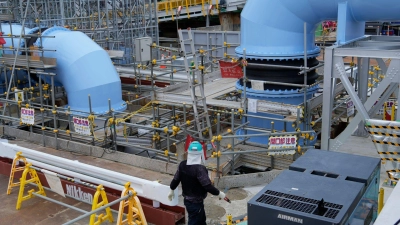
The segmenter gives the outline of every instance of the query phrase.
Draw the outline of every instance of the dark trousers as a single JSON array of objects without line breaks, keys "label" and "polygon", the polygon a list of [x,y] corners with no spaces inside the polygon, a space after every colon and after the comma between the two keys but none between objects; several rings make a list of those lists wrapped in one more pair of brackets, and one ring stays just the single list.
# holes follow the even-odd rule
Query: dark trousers
[{"label": "dark trousers", "polygon": [[184,204],[188,213],[188,225],[206,225],[206,217],[204,208],[204,204],[203,202],[199,203],[195,203],[184,199]]}]

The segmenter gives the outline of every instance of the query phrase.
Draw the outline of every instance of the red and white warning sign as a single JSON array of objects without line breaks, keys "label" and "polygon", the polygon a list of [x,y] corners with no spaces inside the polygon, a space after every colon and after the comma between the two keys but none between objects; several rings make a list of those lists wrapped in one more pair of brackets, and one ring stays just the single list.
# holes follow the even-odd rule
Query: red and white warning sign
[{"label": "red and white warning sign", "polygon": [[283,136],[279,137],[273,136],[269,138],[269,148],[267,149],[274,149],[291,148],[295,148],[296,146],[297,140],[297,136],[293,135],[288,135],[290,136]]}]

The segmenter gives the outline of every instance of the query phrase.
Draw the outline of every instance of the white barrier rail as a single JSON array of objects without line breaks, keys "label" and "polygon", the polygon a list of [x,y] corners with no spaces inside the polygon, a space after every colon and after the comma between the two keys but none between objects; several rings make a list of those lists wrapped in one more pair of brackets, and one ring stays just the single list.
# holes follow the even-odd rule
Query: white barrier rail
[{"label": "white barrier rail", "polygon": [[[176,206],[178,203],[178,198],[174,198],[173,201],[169,201],[168,197],[167,197],[170,190],[169,186],[161,184],[156,181],[151,181],[135,177],[109,170],[93,166],[79,162],[48,154],[16,145],[3,142],[0,142],[0,157],[3,157],[13,159],[17,152],[22,152],[22,155],[27,158],[29,162],[38,167],[82,180],[96,184],[103,184],[103,186],[122,191],[126,182],[131,182],[131,186],[137,193],[137,195],[170,206]],[[175,192],[176,197],[178,195],[177,188]]]}]

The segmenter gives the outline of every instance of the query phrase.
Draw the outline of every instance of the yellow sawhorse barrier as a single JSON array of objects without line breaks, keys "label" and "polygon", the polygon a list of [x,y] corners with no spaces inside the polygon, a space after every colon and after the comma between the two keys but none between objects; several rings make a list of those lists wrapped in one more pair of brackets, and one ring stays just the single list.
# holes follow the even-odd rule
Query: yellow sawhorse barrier
[{"label": "yellow sawhorse barrier", "polygon": [[[12,167],[10,173],[9,181],[7,191],[8,196],[10,193],[11,195],[12,188],[18,186],[20,186],[20,182],[18,182],[14,183],[14,180],[15,172],[22,171],[26,168],[24,167],[16,167],[18,162],[20,161],[20,160],[24,162],[24,166],[25,165],[29,164],[24,156],[22,156],[22,152],[17,152],[17,153],[12,163]],[[31,177],[33,176],[30,173]]]},{"label": "yellow sawhorse barrier", "polygon": [[[108,204],[108,201],[107,196],[103,187],[103,185],[99,185],[94,196],[92,206],[92,211],[104,205]],[[90,220],[89,225],[98,225],[108,219],[112,224],[114,220],[112,215],[110,207],[108,207],[104,210],[106,211],[106,215],[100,214],[96,222],[96,215],[95,213],[90,216]],[[99,198],[101,195],[102,200],[103,201],[99,202]]]},{"label": "yellow sawhorse barrier", "polygon": [[[28,163],[27,165],[26,163],[24,170],[20,179],[20,186],[17,203],[16,209],[18,210],[21,208],[22,202],[34,197],[33,192],[40,195],[46,196],[44,189],[40,181],[36,171],[35,169],[31,168],[32,164]],[[36,193],[34,189],[32,189],[28,191],[28,195],[24,196],[25,185],[32,183],[33,183],[37,185],[38,190]],[[30,178],[31,179],[27,180],[27,175],[30,174]]]},{"label": "yellow sawhorse barrier", "polygon": [[[140,201],[137,196],[136,193],[132,187],[130,187],[130,182],[128,182],[123,186],[125,187],[121,194],[121,197],[128,196],[131,192],[131,196],[126,200],[121,201],[120,203],[118,215],[117,225],[147,225],[147,223]],[[128,207],[128,214],[127,214],[125,219],[122,217],[124,217],[124,213],[125,207]]]}]

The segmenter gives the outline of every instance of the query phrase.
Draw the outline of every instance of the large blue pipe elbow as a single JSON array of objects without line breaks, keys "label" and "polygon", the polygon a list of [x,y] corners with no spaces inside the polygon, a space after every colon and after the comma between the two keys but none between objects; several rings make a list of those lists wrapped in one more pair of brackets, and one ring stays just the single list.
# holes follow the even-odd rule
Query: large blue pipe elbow
[{"label": "large blue pipe elbow", "polygon": [[[56,51],[47,51],[44,53],[45,57],[57,58],[57,66],[55,80],[63,85],[67,93],[70,109],[89,112],[89,106],[88,95],[91,95],[91,106],[93,112],[102,114],[109,110],[108,99],[111,99],[111,107],[117,111],[125,110],[126,105],[122,98],[121,82],[117,72],[107,52],[98,45],[82,32],[71,31],[61,27],[52,27],[43,32],[42,36],[54,36],[54,38],[43,38],[42,47],[50,50],[55,49]],[[34,44],[39,46],[40,38]]]},{"label": "large blue pipe elbow", "polygon": [[[315,46],[315,37],[314,32],[319,22],[326,20],[336,20],[339,14],[348,13],[347,19],[358,22],[367,21],[394,21],[400,19],[400,5],[397,0],[348,0],[347,2],[343,0],[248,0],[241,14],[241,45],[236,48],[236,54],[241,57],[243,56],[243,49],[246,49],[246,58],[255,59],[295,59],[304,57],[304,22],[307,22],[307,53],[309,57],[316,57],[319,53],[319,48]],[[346,3],[347,12],[339,10],[339,5]]]},{"label": "large blue pipe elbow", "polygon": [[[121,82],[117,72],[107,52],[98,45],[82,32],[73,31],[60,27],[53,27],[45,30],[42,34],[44,36],[54,36],[54,38],[42,38],[42,45],[44,49],[56,51],[45,51],[43,56],[47,57],[56,58],[57,62],[55,81],[63,86],[67,92],[68,102],[71,109],[88,113],[90,110],[88,96],[91,95],[91,102],[92,112],[100,114],[106,113],[109,109],[109,104],[108,99],[110,99],[112,108],[117,111],[121,111],[126,109],[126,105],[122,98]],[[22,27],[18,25],[12,25],[12,34],[20,34]],[[11,33],[9,24],[3,24],[2,29],[6,35]],[[31,29],[25,28],[26,35],[39,29]],[[11,38],[6,38],[7,46],[11,45]],[[18,39],[14,38],[14,46],[18,46]],[[36,47],[40,45],[40,38],[35,43]],[[25,46],[22,40],[20,45]]]}]

